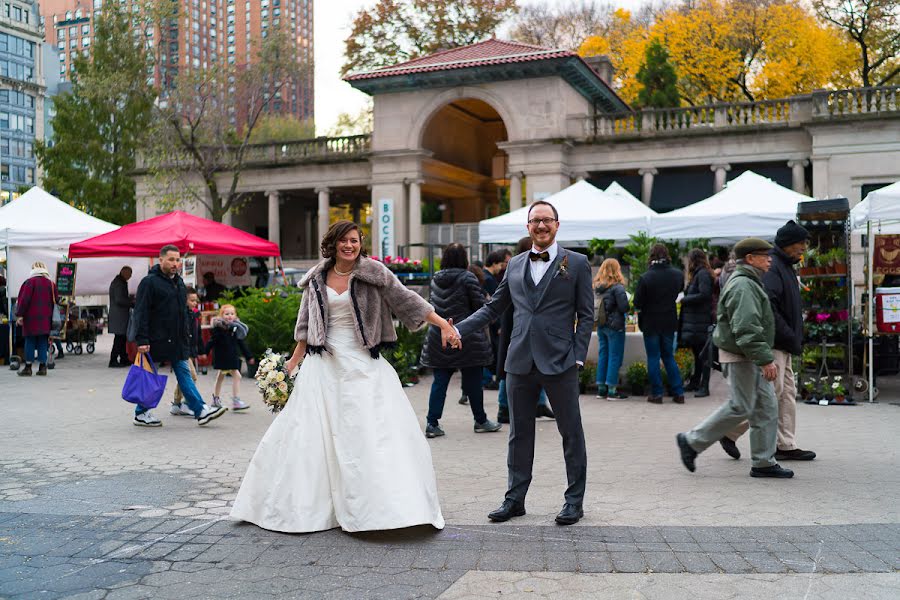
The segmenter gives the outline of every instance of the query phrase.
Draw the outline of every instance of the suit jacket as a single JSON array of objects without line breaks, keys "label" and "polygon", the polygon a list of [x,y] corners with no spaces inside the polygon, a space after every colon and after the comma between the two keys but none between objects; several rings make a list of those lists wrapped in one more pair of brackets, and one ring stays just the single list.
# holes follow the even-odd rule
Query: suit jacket
[{"label": "suit jacket", "polygon": [[460,335],[464,337],[496,320],[511,306],[514,312],[514,321],[505,367],[508,373],[523,375],[529,373],[534,365],[544,375],[557,375],[573,367],[577,361],[585,362],[593,326],[593,295],[590,266],[585,256],[560,247],[557,256],[539,283],[531,282],[528,253],[519,254],[511,259],[505,276],[489,303],[457,325]]}]

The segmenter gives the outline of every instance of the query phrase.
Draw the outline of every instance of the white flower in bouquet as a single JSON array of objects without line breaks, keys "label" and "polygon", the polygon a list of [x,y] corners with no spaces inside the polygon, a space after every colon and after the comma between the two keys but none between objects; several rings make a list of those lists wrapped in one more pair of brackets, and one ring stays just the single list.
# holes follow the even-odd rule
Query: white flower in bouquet
[{"label": "white flower in bouquet", "polygon": [[286,393],[288,388],[287,384],[285,381],[281,381],[278,385],[278,389],[282,392]]},{"label": "white flower in bouquet", "polygon": [[281,382],[285,380],[285,373],[280,371],[276,373],[276,381]]}]

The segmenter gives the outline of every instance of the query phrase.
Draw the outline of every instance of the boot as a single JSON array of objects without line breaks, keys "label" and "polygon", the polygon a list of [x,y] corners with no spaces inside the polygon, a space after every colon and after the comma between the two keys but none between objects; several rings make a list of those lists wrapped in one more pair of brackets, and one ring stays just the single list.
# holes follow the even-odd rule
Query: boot
[{"label": "boot", "polygon": [[30,363],[26,363],[24,368],[18,372],[18,375],[28,377],[32,376],[32,367]]},{"label": "boot", "polygon": [[38,370],[36,374],[38,376],[46,376],[47,374],[47,366],[45,363],[41,363],[38,368]]}]

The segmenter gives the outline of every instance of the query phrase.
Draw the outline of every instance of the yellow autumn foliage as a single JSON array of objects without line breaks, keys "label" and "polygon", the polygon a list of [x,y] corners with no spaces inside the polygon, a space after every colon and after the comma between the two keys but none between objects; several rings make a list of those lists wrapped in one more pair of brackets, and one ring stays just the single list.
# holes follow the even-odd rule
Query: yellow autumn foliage
[{"label": "yellow autumn foliage", "polygon": [[674,8],[662,13],[652,25],[645,27],[635,24],[629,12],[619,9],[615,14],[616,26],[610,28],[608,35],[588,37],[578,50],[582,56],[608,55],[616,68],[615,87],[625,102],[634,103],[641,86],[635,78],[643,62],[646,49],[651,40],[658,39],[666,48],[678,76],[678,88],[684,102],[692,105],[723,101],[740,101],[778,98],[810,92],[819,88],[853,86],[857,57],[853,47],[832,27],[822,24],[796,0],[778,4],[767,4],[735,0],[700,0],[689,10]]}]

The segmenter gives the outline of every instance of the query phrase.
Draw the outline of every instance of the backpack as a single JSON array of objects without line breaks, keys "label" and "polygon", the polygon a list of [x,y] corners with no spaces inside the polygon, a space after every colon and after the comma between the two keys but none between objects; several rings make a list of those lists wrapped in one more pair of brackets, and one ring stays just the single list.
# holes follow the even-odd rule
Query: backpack
[{"label": "backpack", "polygon": [[606,304],[607,293],[613,288],[607,288],[602,294],[598,294],[595,289],[594,316],[594,326],[606,326],[608,319]]}]

